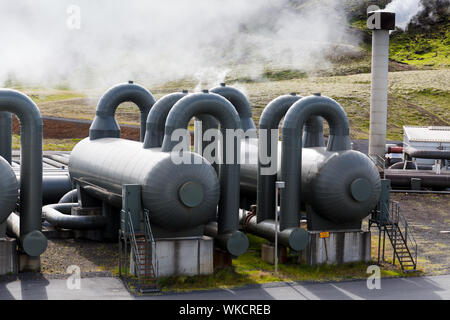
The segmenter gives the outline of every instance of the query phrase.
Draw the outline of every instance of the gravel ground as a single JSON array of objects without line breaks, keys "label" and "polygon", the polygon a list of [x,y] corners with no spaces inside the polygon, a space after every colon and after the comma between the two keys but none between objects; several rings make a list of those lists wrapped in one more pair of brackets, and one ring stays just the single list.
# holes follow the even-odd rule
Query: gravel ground
[{"label": "gravel ground", "polygon": [[[450,231],[450,195],[392,194],[392,200],[400,202],[401,211],[406,217],[418,243],[419,255],[419,268],[429,275],[450,274],[450,233],[445,231]],[[116,243],[101,243],[89,241],[73,239],[69,240],[49,240],[48,250],[41,256],[42,272],[45,276],[57,277],[66,275],[68,267],[74,265],[79,266],[83,275],[87,277],[94,275],[109,275],[117,273],[118,261],[118,247]],[[387,258],[391,251],[388,245]],[[372,256],[376,256],[375,250]]]},{"label": "gravel ground", "polygon": [[418,260],[419,268],[424,270],[428,274],[450,274],[450,195],[433,195],[411,194],[392,194],[392,200],[399,202],[401,211],[407,219],[414,233],[418,246]]},{"label": "gravel ground", "polygon": [[58,275],[62,275],[67,273],[67,267],[74,265],[80,267],[82,274],[101,273],[115,273],[118,266],[118,243],[101,243],[90,241],[68,239],[70,240],[49,240],[47,250],[41,257],[41,270],[43,274]]}]

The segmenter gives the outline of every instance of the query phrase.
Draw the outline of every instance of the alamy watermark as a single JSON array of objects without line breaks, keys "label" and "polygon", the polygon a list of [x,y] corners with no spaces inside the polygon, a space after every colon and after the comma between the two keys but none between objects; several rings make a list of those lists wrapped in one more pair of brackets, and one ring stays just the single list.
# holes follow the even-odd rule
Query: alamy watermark
[{"label": "alamy watermark", "polygon": [[376,265],[371,265],[373,266],[369,266],[367,270],[367,274],[371,274],[370,275],[367,280],[367,288],[370,290],[381,290],[381,271],[380,267]]},{"label": "alamy watermark", "polygon": [[66,273],[70,275],[66,282],[66,285],[69,290],[81,290],[81,271],[80,267],[75,265],[72,265],[67,268]]},{"label": "alamy watermark", "polygon": [[381,28],[381,14],[379,11],[380,9],[381,8],[376,5],[372,5],[367,8],[367,13],[373,12],[375,13],[368,17],[367,22],[367,28],[371,30],[380,30]]},{"label": "alamy watermark", "polygon": [[[215,129],[209,129],[204,132],[198,144],[198,150],[195,150],[212,164],[222,165],[245,164],[254,165],[258,165],[258,157],[252,156],[249,149],[253,146],[249,143],[242,143],[242,141],[250,139],[257,139],[257,135],[256,130],[252,129],[245,132],[241,129],[236,130],[232,129],[221,130]],[[278,163],[278,154],[279,134],[278,129],[267,130],[261,129],[258,142],[258,154],[261,165],[261,175],[273,175],[277,173]],[[171,136],[171,141],[174,145],[171,151],[171,158],[173,163],[177,165],[186,164],[201,164],[203,163],[201,158],[192,157],[191,150],[191,133],[185,129],[176,129]]]}]

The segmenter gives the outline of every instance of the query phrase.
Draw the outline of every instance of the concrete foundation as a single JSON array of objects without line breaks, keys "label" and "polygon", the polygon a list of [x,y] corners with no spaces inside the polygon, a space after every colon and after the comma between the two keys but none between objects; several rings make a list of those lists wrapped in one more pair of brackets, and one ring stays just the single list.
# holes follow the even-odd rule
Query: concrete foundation
[{"label": "concrete foundation", "polygon": [[17,253],[16,251],[17,243],[15,239],[8,238],[0,238],[0,275],[6,275],[11,274],[16,275],[18,272]]},{"label": "concrete foundation", "polygon": [[[274,244],[262,244],[261,249],[261,259],[266,262],[271,264],[275,264],[275,248]],[[283,264],[287,262],[287,248],[283,246],[279,246],[278,251],[278,263]]]},{"label": "concrete foundation", "polygon": [[158,276],[163,277],[179,275],[185,276],[206,275],[213,274],[214,270],[213,262],[214,258],[214,252],[213,239],[208,237],[204,237],[200,239],[164,239],[156,240],[156,248]]},{"label": "concrete foundation", "polygon": [[311,265],[330,264],[339,264],[355,262],[371,262],[371,231],[340,231],[338,232],[330,232],[328,238],[321,238],[321,232],[310,232],[308,248],[300,253],[299,262],[305,264]]}]

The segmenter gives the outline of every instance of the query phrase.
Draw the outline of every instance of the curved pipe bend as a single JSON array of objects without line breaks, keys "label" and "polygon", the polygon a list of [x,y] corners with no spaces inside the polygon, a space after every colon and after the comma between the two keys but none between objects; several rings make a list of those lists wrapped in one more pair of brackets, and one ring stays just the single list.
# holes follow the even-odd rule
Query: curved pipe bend
[{"label": "curved pipe bend", "polygon": [[[261,116],[259,125],[260,129],[260,136],[258,150],[265,148],[268,157],[272,160],[272,154],[276,154],[278,158],[278,150],[271,151],[272,130],[278,130],[279,124],[282,119],[286,114],[291,106],[304,97],[293,94],[278,97],[268,104]],[[266,195],[275,195],[275,185],[277,177],[277,173],[271,174],[262,174],[262,168],[270,167],[271,163],[267,164],[262,163],[260,154],[258,154],[258,172],[257,195],[257,222],[259,223],[268,219],[274,219],[275,206],[276,206],[274,197]],[[323,119],[319,116],[312,115],[305,123],[303,138],[303,147],[321,147],[325,146],[323,134]],[[266,130],[267,134],[265,139],[261,139],[261,130]],[[275,146],[278,148],[278,144]]]},{"label": "curved pipe bend", "polygon": [[349,122],[346,114],[344,110],[337,102],[330,98],[323,96],[311,96],[302,99],[295,103],[288,111],[285,118],[282,131],[282,149],[281,172],[282,180],[286,184],[285,188],[281,192],[281,207],[280,230],[297,227],[299,226],[301,202],[299,195],[301,193],[302,159],[302,142],[302,130],[307,120],[312,116],[322,116],[328,122],[330,129],[330,135],[327,148],[328,151],[339,151],[351,149],[351,143],[349,135]]},{"label": "curved pipe bend", "polygon": [[146,125],[146,121],[151,108],[155,104],[155,100],[153,96],[147,89],[140,85],[129,82],[130,83],[120,84],[109,89],[101,98],[97,106],[96,115],[90,129],[90,139],[92,140],[111,137],[112,138],[120,138],[120,127],[115,118],[115,112],[119,105],[124,102],[132,102],[136,104],[141,112],[140,123],[140,138],[143,142],[145,135]]},{"label": "curved pipe bend", "polygon": [[[7,89],[0,89],[0,112],[8,112],[13,113],[19,118],[21,127],[21,156],[22,162],[20,170],[20,230],[16,230],[20,235],[20,239],[46,239],[41,231],[42,207],[42,136],[43,124],[40,112],[37,106],[29,97],[22,93],[15,90]],[[28,246],[22,241],[22,246],[26,253],[34,256],[38,256],[46,250],[46,243],[37,250],[31,250],[27,251]]]},{"label": "curved pipe bend", "polygon": [[[303,97],[292,94],[278,97],[268,104],[264,110],[261,116],[259,125],[260,135],[258,142],[258,150],[267,150],[267,156],[269,159],[273,159],[272,155],[276,155],[278,158],[278,150],[271,150],[272,130],[278,130],[279,124],[282,119],[293,104]],[[275,185],[277,177],[277,173],[271,174],[263,174],[262,170],[275,164],[271,163],[266,164],[262,162],[261,153],[258,151],[258,169],[257,192],[257,222],[259,223],[268,219],[274,219],[275,205]],[[262,138],[262,129],[266,132],[265,138]],[[278,148],[278,142],[275,147]],[[278,171],[276,167],[274,171]],[[277,135],[277,142],[278,140],[278,133]]]},{"label": "curved pipe bend", "polygon": [[77,200],[78,202],[78,193],[77,189],[73,189],[67,193],[59,200],[58,204],[75,203]]},{"label": "curved pipe bend", "polygon": [[93,230],[100,229],[104,228],[107,222],[105,217],[101,216],[74,216],[70,215],[71,207],[77,207],[79,203],[66,203],[62,204],[56,204],[48,205],[42,208],[42,211],[44,219],[54,226],[58,228],[80,230]]},{"label": "curved pipe bend", "polygon": [[[170,112],[166,121],[165,134],[162,149],[163,152],[171,152],[178,143],[177,141],[172,141],[172,135],[176,129],[186,129],[190,121],[194,116],[203,115],[210,115],[217,119],[220,123],[223,137],[222,154],[222,159],[227,159],[227,146],[230,142],[227,141],[226,129],[230,129],[235,131],[240,128],[240,121],[239,116],[235,108],[228,100],[217,94],[204,92],[189,95],[177,102]],[[235,136],[233,140],[233,160],[232,164],[225,163],[220,165],[219,178],[221,187],[218,216],[218,235],[230,233],[238,230],[239,218],[238,214],[239,210],[240,176],[240,166],[238,160],[238,140]]]},{"label": "curved pipe bend", "polygon": [[161,147],[164,139],[165,124],[169,113],[172,108],[178,101],[186,96],[189,92],[183,91],[184,92],[170,94],[163,97],[156,102],[149,113],[146,123],[146,132],[144,142],[143,149],[157,148]]},{"label": "curved pipe bend", "polygon": [[250,103],[247,97],[239,90],[233,87],[228,86],[227,87],[225,83],[221,83],[221,85],[217,87],[211,89],[210,92],[220,95],[227,99],[236,109],[239,115],[241,123],[241,128],[245,132],[251,130],[256,131],[256,127],[252,118],[252,111]]}]

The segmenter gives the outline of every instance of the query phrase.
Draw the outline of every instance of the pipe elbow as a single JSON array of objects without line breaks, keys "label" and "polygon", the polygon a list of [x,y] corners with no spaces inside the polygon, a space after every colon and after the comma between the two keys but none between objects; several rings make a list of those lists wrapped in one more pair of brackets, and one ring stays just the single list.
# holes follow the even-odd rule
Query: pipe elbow
[{"label": "pipe elbow", "polygon": [[68,229],[83,230],[93,230],[100,229],[104,228],[107,222],[105,217],[101,216],[74,216],[70,215],[70,211],[73,207],[77,207],[79,203],[66,203],[62,204],[54,204],[45,206],[42,208],[43,218],[47,221],[54,226],[58,228]]}]

